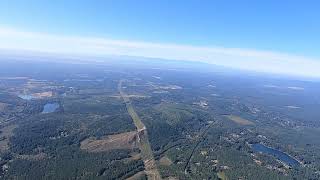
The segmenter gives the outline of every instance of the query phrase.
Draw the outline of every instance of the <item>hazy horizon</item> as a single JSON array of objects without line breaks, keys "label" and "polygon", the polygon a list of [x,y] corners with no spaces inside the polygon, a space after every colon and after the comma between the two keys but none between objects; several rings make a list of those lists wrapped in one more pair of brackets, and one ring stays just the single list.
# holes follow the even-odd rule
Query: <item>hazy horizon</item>
[{"label": "hazy horizon", "polygon": [[230,3],[206,1],[201,3],[196,1],[181,2],[168,2],[164,1],[135,3],[131,1],[121,1],[113,2],[95,1],[91,2],[78,0],[79,1],[26,1],[6,1],[1,3],[0,10],[0,50],[21,51],[28,50],[41,53],[53,53],[71,56],[78,56],[105,57],[111,55],[128,56],[202,62],[244,70],[304,77],[320,78],[320,55],[318,50],[320,40],[318,34],[320,30],[320,15],[317,9],[319,3],[285,2],[272,1],[263,3],[253,2],[249,3],[237,2]]}]

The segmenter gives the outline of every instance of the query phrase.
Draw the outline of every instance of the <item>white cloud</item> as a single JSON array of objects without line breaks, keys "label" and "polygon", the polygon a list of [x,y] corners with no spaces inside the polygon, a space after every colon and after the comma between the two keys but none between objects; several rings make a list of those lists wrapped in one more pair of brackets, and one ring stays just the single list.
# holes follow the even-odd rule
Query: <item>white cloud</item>
[{"label": "white cloud", "polygon": [[203,62],[237,68],[262,72],[278,73],[290,75],[313,77],[320,77],[320,60],[286,54],[263,51],[243,49],[233,48],[213,47],[209,47],[169,44],[141,42],[120,40],[116,40],[101,38],[66,36],[61,36],[42,33],[27,32],[14,29],[0,27],[0,49],[19,50],[28,50],[53,53],[60,53],[74,55],[88,55],[93,56],[116,55],[137,56],[157,58],[196,61]]}]

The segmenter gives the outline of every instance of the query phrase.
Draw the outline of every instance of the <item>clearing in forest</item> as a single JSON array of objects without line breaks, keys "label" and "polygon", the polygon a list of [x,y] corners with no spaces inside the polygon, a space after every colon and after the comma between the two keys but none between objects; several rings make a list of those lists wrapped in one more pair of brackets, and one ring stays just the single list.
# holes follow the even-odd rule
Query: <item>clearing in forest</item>
[{"label": "clearing in forest", "polygon": [[162,156],[164,157],[161,157],[159,161],[160,165],[169,166],[173,163],[167,156]]},{"label": "clearing in forest", "polygon": [[226,117],[232,121],[238,124],[243,125],[253,125],[254,123],[246,119],[242,118],[238,116],[232,115],[227,115],[224,117]]},{"label": "clearing in forest", "polygon": [[80,148],[87,151],[92,152],[102,152],[114,149],[133,149],[137,147],[136,142],[136,138],[137,132],[135,131],[130,131],[132,132],[128,132],[102,137],[101,139],[89,138],[88,138],[81,142],[81,144]]},{"label": "clearing in forest", "polygon": [[224,180],[228,180],[228,179],[225,174],[225,172],[221,171],[217,173],[217,174],[219,178],[219,179]]}]

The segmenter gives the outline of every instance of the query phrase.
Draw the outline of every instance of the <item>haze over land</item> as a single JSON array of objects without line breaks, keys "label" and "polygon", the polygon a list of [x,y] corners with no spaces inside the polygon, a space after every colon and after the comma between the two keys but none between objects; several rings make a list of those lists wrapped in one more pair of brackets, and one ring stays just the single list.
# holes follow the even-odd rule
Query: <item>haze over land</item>
[{"label": "haze over land", "polygon": [[80,59],[84,59],[89,56],[94,57],[107,57],[111,55],[140,57],[187,61],[201,62],[233,68],[261,72],[313,78],[320,78],[320,60],[281,53],[277,53],[269,51],[263,51],[246,49],[232,48],[201,46],[197,46],[170,44],[142,42],[136,41],[116,40],[101,38],[96,38],[69,36],[62,36],[43,33],[26,32],[13,29],[0,27],[0,36],[2,40],[0,43],[0,50],[4,51],[15,51],[16,53],[30,51],[35,55],[38,53],[54,53],[58,57],[62,55],[66,55],[70,57],[80,57]]},{"label": "haze over land", "polygon": [[89,0],[2,0],[0,4],[0,179],[28,179],[127,180],[187,180],[202,179],[223,180],[320,179],[320,35],[320,1],[308,1],[270,0],[266,1],[164,0]]}]

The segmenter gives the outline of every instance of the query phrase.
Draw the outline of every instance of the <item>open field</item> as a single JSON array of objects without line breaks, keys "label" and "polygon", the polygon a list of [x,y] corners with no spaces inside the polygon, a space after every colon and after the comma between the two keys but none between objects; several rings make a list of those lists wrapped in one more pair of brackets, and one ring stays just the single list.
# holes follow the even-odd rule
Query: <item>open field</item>
[{"label": "open field", "polygon": [[137,133],[135,131],[131,131],[131,132],[122,133],[113,135],[106,136],[98,140],[94,138],[88,138],[81,142],[81,144],[80,148],[87,151],[92,152],[102,152],[114,149],[132,149],[137,147],[136,144],[136,137]]},{"label": "open field", "polygon": [[173,163],[167,156],[162,156],[164,157],[160,158],[159,163],[160,165],[169,166]]},{"label": "open field", "polygon": [[53,96],[53,92],[51,91],[45,91],[47,92],[36,93],[32,94],[34,97],[39,98],[43,98],[52,97]]},{"label": "open field", "polygon": [[228,180],[228,179],[225,174],[225,172],[221,171],[217,173],[217,174],[219,178],[219,179],[224,180]]},{"label": "open field", "polygon": [[226,117],[230,120],[238,124],[243,125],[253,125],[254,123],[246,119],[242,118],[238,116],[232,115],[227,115],[224,117]]}]

